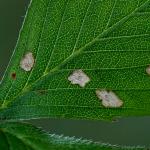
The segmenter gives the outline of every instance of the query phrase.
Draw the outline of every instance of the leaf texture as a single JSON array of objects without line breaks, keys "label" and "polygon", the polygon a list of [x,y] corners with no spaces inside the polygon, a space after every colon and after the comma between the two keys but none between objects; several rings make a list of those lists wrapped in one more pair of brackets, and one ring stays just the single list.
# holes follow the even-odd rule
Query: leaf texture
[{"label": "leaf texture", "polygon": [[89,140],[77,139],[73,137],[67,137],[51,134],[46,133],[40,129],[26,123],[7,122],[5,123],[0,124],[0,141],[1,139],[0,145],[0,149],[9,150],[9,149],[14,150],[67,150],[94,150],[140,150],[144,150],[144,147],[129,147],[123,146],[125,147],[113,146],[108,144],[100,143],[95,143]]},{"label": "leaf texture", "polygon": [[[32,0],[27,13],[24,24],[22,29],[13,55],[0,86],[0,119],[23,119],[53,117],[78,118],[85,119],[104,119],[108,120],[118,116],[129,116],[150,115],[150,76],[146,73],[146,69],[150,62],[150,0],[106,0]],[[117,95],[124,103],[123,107],[114,109],[104,108],[95,93],[96,89],[105,89],[114,91]],[[77,85],[73,85],[68,81],[68,77],[75,69],[81,69],[90,77],[91,81],[82,89]],[[35,63],[31,71],[27,72],[20,68],[20,61],[27,52],[32,52],[35,59]],[[13,73],[16,73],[16,79],[11,78]]]}]

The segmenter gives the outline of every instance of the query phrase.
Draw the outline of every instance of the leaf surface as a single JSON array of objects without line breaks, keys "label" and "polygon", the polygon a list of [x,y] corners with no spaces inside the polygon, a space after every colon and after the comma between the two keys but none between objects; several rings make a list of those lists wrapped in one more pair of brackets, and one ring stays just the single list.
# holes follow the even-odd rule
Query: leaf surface
[{"label": "leaf surface", "polygon": [[25,123],[7,122],[8,123],[4,123],[0,124],[0,141],[1,139],[0,145],[0,149],[9,150],[9,149],[14,150],[62,150],[94,150],[121,150],[142,150],[145,148],[143,147],[126,147],[112,146],[108,144],[100,143],[97,142],[95,143],[89,140],[77,139],[73,137],[65,137],[61,135],[61,136],[46,133],[40,129],[33,126],[29,124]]},{"label": "leaf surface", "polygon": [[[26,16],[24,24],[22,29],[13,55],[0,86],[0,119],[23,119],[51,117],[79,118],[86,119],[111,119],[118,116],[150,115],[150,76],[145,72],[150,60],[150,0],[131,0],[129,1],[115,0],[32,0]],[[124,103],[123,107],[114,109],[104,108],[94,92],[98,89],[105,89],[114,91],[117,95]],[[68,77],[73,71],[81,68],[92,80],[83,88],[72,84],[68,81]],[[31,71],[25,72],[20,66],[20,62],[24,56],[28,52],[32,53],[35,59],[35,63]],[[14,79],[14,74],[16,74]]]}]

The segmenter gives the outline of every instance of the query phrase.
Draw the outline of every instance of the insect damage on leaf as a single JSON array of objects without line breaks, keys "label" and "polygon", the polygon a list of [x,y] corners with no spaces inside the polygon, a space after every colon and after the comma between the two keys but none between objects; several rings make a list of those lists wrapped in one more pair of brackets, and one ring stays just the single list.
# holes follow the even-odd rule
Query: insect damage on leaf
[{"label": "insect damage on leaf", "polygon": [[20,67],[25,71],[31,71],[31,70],[33,66],[35,61],[34,60],[33,54],[30,52],[26,53],[26,54],[22,59],[20,62]]},{"label": "insect damage on leaf", "polygon": [[150,74],[150,64],[146,69],[146,72],[149,76]]},{"label": "insect damage on leaf", "polygon": [[14,81],[16,78],[16,73],[15,72],[11,74],[11,77]]},{"label": "insect damage on leaf", "polygon": [[69,82],[70,80],[72,84],[77,84],[81,87],[85,87],[85,86],[90,80],[90,79],[80,68],[79,70],[75,70],[68,78]]},{"label": "insect damage on leaf", "polygon": [[96,90],[96,93],[99,99],[102,100],[102,104],[104,107],[113,108],[121,107],[123,105],[123,101],[119,99],[119,98],[114,92],[105,90]]}]

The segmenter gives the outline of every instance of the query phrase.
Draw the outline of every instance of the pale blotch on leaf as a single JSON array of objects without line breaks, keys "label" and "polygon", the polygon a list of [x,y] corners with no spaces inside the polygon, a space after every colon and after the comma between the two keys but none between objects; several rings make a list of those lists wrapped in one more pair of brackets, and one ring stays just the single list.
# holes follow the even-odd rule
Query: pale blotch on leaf
[{"label": "pale blotch on leaf", "polygon": [[147,74],[150,75],[150,64],[146,69]]},{"label": "pale blotch on leaf", "polygon": [[81,87],[85,87],[85,86],[90,80],[90,79],[80,68],[79,70],[75,70],[68,78],[69,82],[70,80],[72,84],[77,84]]},{"label": "pale blotch on leaf", "polygon": [[26,53],[26,54],[22,59],[20,62],[20,67],[25,71],[31,71],[31,70],[33,67],[35,61],[32,53],[30,52]]},{"label": "pale blotch on leaf", "polygon": [[123,101],[121,100],[120,99],[114,92],[105,90],[96,90],[96,93],[99,99],[102,100],[102,104],[104,107],[113,108],[121,107],[123,105]]}]

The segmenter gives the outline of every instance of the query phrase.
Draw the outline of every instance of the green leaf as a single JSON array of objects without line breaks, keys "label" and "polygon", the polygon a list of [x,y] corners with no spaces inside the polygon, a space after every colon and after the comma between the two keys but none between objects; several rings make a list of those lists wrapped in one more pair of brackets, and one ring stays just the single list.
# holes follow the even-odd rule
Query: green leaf
[{"label": "green leaf", "polygon": [[8,122],[0,124],[0,142],[0,149],[5,150],[11,149],[12,150],[67,150],[94,150],[113,150],[111,149],[118,150],[142,150],[145,148],[143,147],[128,147],[110,146],[112,145],[102,143],[89,141],[90,140],[77,139],[73,137],[65,137],[61,135],[61,136],[46,133],[40,129],[33,126],[29,124],[23,123],[9,122],[11,123]]},{"label": "green leaf", "polygon": [[[129,116],[150,115],[150,76],[145,72],[150,60],[150,0],[132,0],[128,1],[116,0],[32,0],[16,47],[0,87],[0,115],[1,119],[22,119],[52,117],[79,118],[86,119],[111,119],[117,116]],[[98,89],[104,89],[111,90],[124,102],[123,107],[117,108],[105,108],[94,92]],[[74,85],[68,80],[68,76],[76,69],[81,69],[89,76],[90,82],[83,88],[78,85]],[[25,71],[20,66],[20,62],[27,52],[32,53],[35,59],[35,63],[31,71]]]}]

